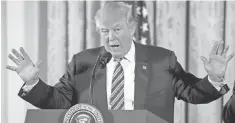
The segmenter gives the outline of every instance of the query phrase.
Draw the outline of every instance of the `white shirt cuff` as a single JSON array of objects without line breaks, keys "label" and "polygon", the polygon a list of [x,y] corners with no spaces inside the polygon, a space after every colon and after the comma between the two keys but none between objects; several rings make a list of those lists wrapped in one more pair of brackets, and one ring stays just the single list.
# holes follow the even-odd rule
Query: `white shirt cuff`
[{"label": "white shirt cuff", "polygon": [[24,91],[25,92],[29,92],[35,85],[36,87],[36,84],[40,81],[38,80],[37,82],[31,85],[29,85],[25,84],[22,88]]},{"label": "white shirt cuff", "polygon": [[224,79],[223,80],[222,82],[215,82],[211,80],[209,76],[208,75],[208,80],[219,92],[221,89],[226,83]]}]

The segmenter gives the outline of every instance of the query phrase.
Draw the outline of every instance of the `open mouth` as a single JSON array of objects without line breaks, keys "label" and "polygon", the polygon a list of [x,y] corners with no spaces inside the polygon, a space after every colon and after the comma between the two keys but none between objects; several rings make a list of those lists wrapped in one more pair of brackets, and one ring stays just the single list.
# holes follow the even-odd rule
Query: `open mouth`
[{"label": "open mouth", "polygon": [[120,46],[121,45],[109,45],[113,48],[116,48]]},{"label": "open mouth", "polygon": [[113,51],[117,50],[120,46],[121,45],[115,45],[117,44],[113,45],[110,45],[110,46]]}]

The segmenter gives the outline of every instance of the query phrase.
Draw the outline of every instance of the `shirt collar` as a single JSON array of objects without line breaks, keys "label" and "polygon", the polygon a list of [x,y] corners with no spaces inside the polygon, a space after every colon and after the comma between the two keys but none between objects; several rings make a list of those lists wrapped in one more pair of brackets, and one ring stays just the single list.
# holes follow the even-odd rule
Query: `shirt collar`
[{"label": "shirt collar", "polygon": [[135,60],[135,46],[133,40],[131,46],[131,47],[129,51],[128,52],[124,57],[126,59],[130,62],[134,62]]}]

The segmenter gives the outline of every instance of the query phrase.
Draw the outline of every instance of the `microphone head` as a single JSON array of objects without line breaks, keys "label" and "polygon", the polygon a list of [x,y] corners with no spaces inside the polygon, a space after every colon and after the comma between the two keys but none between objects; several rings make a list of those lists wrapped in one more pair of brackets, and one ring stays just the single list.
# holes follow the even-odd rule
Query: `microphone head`
[{"label": "microphone head", "polygon": [[105,51],[100,53],[100,58],[99,62],[100,66],[102,69],[105,68],[106,64],[111,60],[112,56],[113,55],[109,52]]}]

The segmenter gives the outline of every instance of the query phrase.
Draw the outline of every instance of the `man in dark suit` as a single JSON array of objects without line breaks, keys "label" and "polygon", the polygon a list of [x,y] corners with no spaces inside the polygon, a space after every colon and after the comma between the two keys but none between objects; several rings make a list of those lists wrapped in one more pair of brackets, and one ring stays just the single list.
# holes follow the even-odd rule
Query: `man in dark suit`
[{"label": "man in dark suit", "polygon": [[143,45],[134,42],[133,38],[135,30],[135,21],[131,14],[131,7],[121,2],[107,2],[97,13],[95,18],[97,26],[101,34],[102,41],[104,42],[104,46],[83,51],[73,56],[72,60],[68,66],[67,72],[60,78],[60,82],[54,86],[50,86],[44,83],[38,76],[39,69],[38,68],[39,63],[34,65],[25,51],[21,48],[22,55],[13,49],[13,53],[17,58],[10,55],[9,58],[13,60],[17,65],[17,67],[7,66],[8,69],[16,71],[25,82],[18,95],[23,99],[40,108],[47,109],[60,109],[69,108],[78,103],[88,103],[89,95],[89,85],[90,77],[100,51],[106,50],[112,54],[112,58],[104,69],[99,69],[94,80],[93,103],[102,113],[106,110],[127,110],[146,109],[150,111],[170,123],[173,123],[174,101],[175,97],[189,103],[198,104],[208,103],[217,99],[228,91],[227,86],[223,82],[227,64],[233,55],[226,57],[227,45],[225,49],[222,42],[216,42],[212,49],[209,60],[202,56],[202,60],[209,75],[201,79],[191,74],[184,71],[178,62],[174,52],[160,47]]},{"label": "man in dark suit", "polygon": [[225,105],[223,111],[222,116],[225,123],[235,123],[235,80],[234,83],[233,94]]}]

